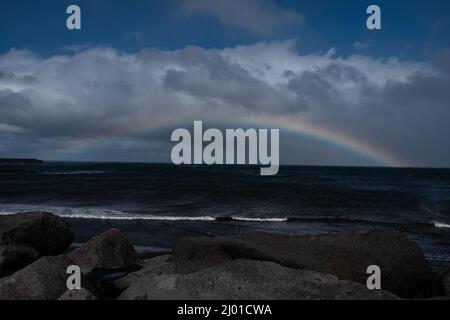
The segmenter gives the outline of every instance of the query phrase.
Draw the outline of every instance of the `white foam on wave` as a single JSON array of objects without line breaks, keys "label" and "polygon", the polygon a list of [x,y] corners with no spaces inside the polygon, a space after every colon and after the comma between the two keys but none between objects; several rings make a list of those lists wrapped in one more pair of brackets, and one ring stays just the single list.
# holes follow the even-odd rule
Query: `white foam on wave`
[{"label": "white foam on wave", "polygon": [[438,228],[450,229],[450,224],[443,223],[438,221],[433,221],[434,226]]},{"label": "white foam on wave", "polygon": [[82,214],[72,213],[74,214],[58,214],[59,216],[64,218],[81,219],[88,219],[111,220],[144,220],[167,221],[214,221],[215,219],[214,217],[206,216],[192,217],[186,216],[188,217],[178,216],[166,216],[144,215],[145,214],[135,215],[128,214],[120,215],[114,215],[94,214],[90,214],[86,213]]},{"label": "white foam on wave", "polygon": [[[229,218],[229,221],[263,223],[282,223],[290,221],[287,217],[256,217],[234,216],[211,216],[207,215],[201,216],[176,216],[164,215],[142,214],[134,214],[112,209],[100,208],[78,208],[57,206],[35,205],[5,204],[0,204],[0,215],[11,215],[19,212],[40,211],[50,212],[61,217],[71,219],[113,220],[145,220],[182,222],[183,221],[225,221]],[[437,221],[432,221],[431,223],[435,228],[450,229],[450,224]]]},{"label": "white foam on wave", "polygon": [[161,216],[145,214],[131,214],[117,210],[104,209],[100,208],[72,208],[51,206],[17,205],[13,205],[5,208],[0,208],[0,215],[10,215],[18,212],[35,211],[43,211],[52,213],[63,218],[76,219],[87,219],[110,220],[142,220],[177,221],[213,221],[216,219],[211,216],[200,216],[196,217],[190,216]]},{"label": "white foam on wave", "polygon": [[262,218],[246,217],[236,216],[232,216],[232,219],[237,221],[254,222],[287,222],[288,220],[288,218]]},{"label": "white foam on wave", "polygon": [[10,212],[4,211],[0,211],[0,215],[12,215],[16,213],[18,212]]},{"label": "white foam on wave", "polygon": [[[37,205],[22,205],[12,204],[10,205],[0,205],[0,215],[10,215],[18,212],[35,211],[43,211],[50,212],[63,218],[74,219],[86,219],[109,220],[143,220],[166,221],[215,221],[219,217],[211,216],[175,216],[163,215],[141,214],[135,214],[127,213],[122,211],[102,208],[77,208]],[[230,218],[235,221],[246,222],[285,222],[289,219],[285,218],[269,217],[265,218],[255,217],[231,216]]]}]

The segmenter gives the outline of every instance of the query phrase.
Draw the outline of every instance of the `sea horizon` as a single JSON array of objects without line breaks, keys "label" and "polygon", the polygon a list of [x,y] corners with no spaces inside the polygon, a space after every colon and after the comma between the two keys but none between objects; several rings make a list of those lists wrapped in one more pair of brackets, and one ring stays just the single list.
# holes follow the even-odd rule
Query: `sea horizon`
[{"label": "sea horizon", "polygon": [[[397,169],[444,169],[442,170],[450,169],[450,166],[400,166],[378,165],[362,165],[340,164],[331,165],[325,164],[322,165],[318,164],[289,164],[279,163],[280,168],[285,167],[319,167],[342,168],[374,168]],[[45,163],[71,163],[75,164],[79,163],[106,164],[144,164],[167,165],[174,166],[174,164],[169,161],[165,162],[155,161],[128,161],[124,160],[122,161],[116,160],[112,161],[104,160],[52,160],[33,158],[11,158],[14,159],[34,159],[43,161]],[[260,167],[260,165],[256,164],[255,165],[249,164],[238,165],[234,164],[219,164],[215,165],[199,164],[184,164],[176,166],[190,166],[194,167],[203,166],[207,167],[224,166],[236,166],[240,167],[244,166],[253,167]]]}]

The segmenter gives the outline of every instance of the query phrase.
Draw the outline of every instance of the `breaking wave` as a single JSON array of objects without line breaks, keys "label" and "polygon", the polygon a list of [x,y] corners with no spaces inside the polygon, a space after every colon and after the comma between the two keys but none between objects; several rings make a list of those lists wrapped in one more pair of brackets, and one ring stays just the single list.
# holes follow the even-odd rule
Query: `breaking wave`
[{"label": "breaking wave", "polygon": [[450,224],[443,223],[438,221],[433,221],[433,225],[438,228],[449,229],[450,229]]},{"label": "breaking wave", "polygon": [[50,212],[63,218],[74,219],[87,219],[110,220],[144,220],[167,221],[230,221],[253,222],[287,222],[289,218],[259,217],[227,216],[177,216],[163,215],[141,214],[135,214],[123,212],[123,211],[99,208],[77,208],[50,206],[30,205],[4,205],[0,207],[0,215],[10,215],[18,212],[35,211],[43,211]]},{"label": "breaking wave", "polygon": [[[312,223],[334,224],[381,225],[397,224],[393,223],[337,216],[301,217],[266,217],[234,215],[212,215],[192,216],[170,215],[162,215],[126,212],[118,210],[102,208],[76,207],[62,207],[56,206],[34,205],[4,204],[0,204],[0,215],[10,215],[18,212],[37,211],[43,211],[50,212],[63,218],[72,219],[112,220],[138,220],[169,221],[180,222],[184,221],[225,222],[258,223],[303,223],[307,224]],[[408,224],[415,225],[433,227],[444,229],[450,229],[450,225],[439,221],[432,221],[430,222],[414,222]]]}]

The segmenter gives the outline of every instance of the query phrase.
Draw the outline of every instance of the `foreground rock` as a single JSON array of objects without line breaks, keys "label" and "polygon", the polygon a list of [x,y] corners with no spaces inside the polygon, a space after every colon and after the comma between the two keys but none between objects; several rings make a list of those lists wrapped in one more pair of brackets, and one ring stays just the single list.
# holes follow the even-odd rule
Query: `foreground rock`
[{"label": "foreground rock", "polygon": [[32,248],[28,247],[20,246],[0,246],[0,278],[4,277],[13,273],[16,271],[25,267],[39,258],[40,256],[38,252]]},{"label": "foreground rock", "polygon": [[126,268],[140,263],[136,252],[130,241],[117,229],[111,229],[92,239],[85,244],[66,255],[78,265],[85,274],[90,274],[95,268],[105,269]]},{"label": "foreground rock", "polygon": [[440,274],[438,281],[439,290],[444,296],[449,297],[450,297],[450,267],[447,268],[447,269]]},{"label": "foreground rock", "polygon": [[88,300],[98,300],[97,297],[87,290],[83,288],[79,290],[68,290],[58,299],[61,300]]},{"label": "foreground rock", "polygon": [[44,257],[23,269],[11,275],[0,280],[0,300],[56,300],[67,290],[66,283],[67,274],[66,273],[67,267],[74,263],[65,256],[59,256],[57,257]]},{"label": "foreground rock", "polygon": [[189,274],[181,274],[150,272],[132,282],[129,288],[122,293],[119,299],[130,300],[155,299],[208,299],[233,300],[238,299],[263,300],[276,299],[307,300],[318,299],[337,300],[356,299],[360,300],[397,299],[395,295],[382,290],[371,291],[361,284],[347,281],[343,281],[332,275],[326,275],[312,271],[299,270],[287,268],[272,262],[266,262],[239,259]]},{"label": "foreground rock", "polygon": [[247,259],[265,261],[272,261],[289,268],[317,271],[326,274],[335,274],[339,279],[352,281],[365,284],[368,276],[366,272],[369,265],[377,265],[381,268],[382,276],[382,288],[405,298],[415,297],[432,277],[432,273],[419,246],[405,237],[386,230],[360,230],[344,233],[309,236],[292,236],[268,234],[249,235],[233,237],[203,238],[186,238],[179,240],[169,261],[176,264],[178,273],[192,273],[213,266],[219,265],[235,259]]},{"label": "foreground rock", "polygon": [[149,275],[154,274],[172,274],[176,272],[176,265],[172,263],[168,263],[167,261],[170,256],[168,254],[163,256],[156,257],[146,260],[141,270],[131,273],[115,282],[115,286],[117,289],[124,290],[126,289],[135,283],[140,281]]},{"label": "foreground rock", "polygon": [[20,213],[12,215],[0,216],[0,245],[26,246],[35,249],[41,256],[48,255],[56,255],[62,253],[73,242],[73,233],[62,219],[50,213],[42,212],[30,212],[26,213]]}]

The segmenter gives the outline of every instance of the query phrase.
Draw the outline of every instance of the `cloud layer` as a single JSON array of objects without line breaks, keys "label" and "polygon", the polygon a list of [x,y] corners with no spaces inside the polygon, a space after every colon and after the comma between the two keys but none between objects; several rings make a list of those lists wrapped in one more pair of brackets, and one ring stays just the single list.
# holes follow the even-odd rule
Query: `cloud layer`
[{"label": "cloud layer", "polygon": [[[108,48],[90,48],[71,54],[42,58],[28,51],[14,50],[0,56],[0,154],[11,156],[38,156],[45,159],[124,160],[164,161],[169,159],[170,131],[181,124],[191,125],[193,120],[202,120],[217,125],[237,124],[265,119],[282,119],[329,129],[371,144],[420,166],[450,166],[450,127],[448,123],[450,116],[450,52],[443,52],[432,61],[422,63],[403,61],[393,58],[377,60],[365,55],[340,56],[332,49],[325,53],[301,55],[296,52],[293,42],[263,43],[219,50],[190,47],[175,51],[147,49],[131,55]],[[365,164],[364,160],[327,146],[281,135],[288,152],[282,150],[281,162],[309,164]]]}]

